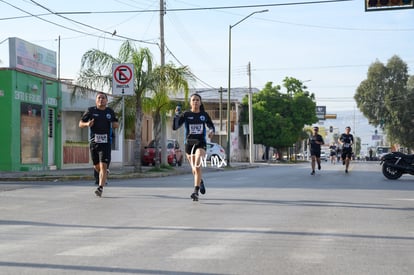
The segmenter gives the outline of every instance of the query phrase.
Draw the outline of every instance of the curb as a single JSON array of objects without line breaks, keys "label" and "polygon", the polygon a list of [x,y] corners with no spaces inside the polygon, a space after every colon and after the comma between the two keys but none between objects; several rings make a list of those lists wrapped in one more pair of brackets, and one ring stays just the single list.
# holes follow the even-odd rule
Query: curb
[{"label": "curb", "polygon": [[[0,178],[0,182],[7,181],[19,181],[23,182],[46,181],[63,181],[90,180],[94,180],[91,168],[87,171],[92,173],[88,175],[81,173],[77,175],[47,175],[43,174],[35,175],[23,175],[14,177],[6,176]],[[156,172],[147,171],[139,173],[137,172],[130,172],[120,173],[112,172],[108,179],[123,179],[146,178],[152,178],[174,176],[174,175],[191,174],[191,169],[180,169],[176,170]],[[256,168],[261,165],[249,165],[241,165],[230,167],[218,168],[214,168],[206,167],[207,171],[212,171],[216,172],[225,171],[237,170],[241,169]]]}]

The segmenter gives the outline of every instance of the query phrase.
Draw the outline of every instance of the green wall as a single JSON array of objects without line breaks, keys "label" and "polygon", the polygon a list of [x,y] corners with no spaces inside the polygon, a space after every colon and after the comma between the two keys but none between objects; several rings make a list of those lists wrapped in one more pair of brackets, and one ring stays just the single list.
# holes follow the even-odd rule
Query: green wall
[{"label": "green wall", "polygon": [[[2,111],[0,118],[0,122],[3,128],[0,138],[0,171],[16,171],[39,170],[48,169],[48,126],[41,114],[43,103],[46,107],[45,119],[47,123],[49,107],[55,111],[53,119],[55,128],[53,137],[55,145],[55,164],[59,169],[61,166],[61,125],[56,119],[60,109],[61,104],[60,99],[60,87],[55,79],[51,79],[11,69],[0,70],[0,107]],[[43,86],[44,84],[46,96],[43,102]],[[29,134],[39,138],[29,139]]]},{"label": "green wall", "polygon": [[13,128],[12,111],[12,91],[12,71],[7,71],[3,70],[5,71],[0,71],[0,111],[1,109],[0,123],[3,129],[0,135],[0,170],[10,171],[12,167],[11,163],[12,155],[13,139],[12,134]]}]

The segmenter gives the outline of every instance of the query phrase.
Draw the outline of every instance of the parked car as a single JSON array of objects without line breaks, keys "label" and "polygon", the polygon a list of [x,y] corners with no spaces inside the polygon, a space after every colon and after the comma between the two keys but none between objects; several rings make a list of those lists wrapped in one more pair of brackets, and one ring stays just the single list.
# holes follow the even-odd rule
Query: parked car
[{"label": "parked car", "polygon": [[[177,166],[175,165],[181,166],[183,162],[183,153],[177,140],[172,139],[168,139],[167,142],[167,152],[168,154],[167,159],[169,164],[173,166]],[[149,145],[144,147],[144,151],[141,162],[142,162],[142,165],[146,166],[151,164],[155,166],[155,141],[153,140],[148,144]],[[159,146],[159,158],[161,158],[161,146]]]},{"label": "parked car", "polygon": [[328,159],[328,155],[325,151],[321,151],[320,158],[322,160],[327,161]]},{"label": "parked car", "polygon": [[212,156],[215,156],[219,158],[219,159],[226,160],[226,153],[223,147],[220,145],[216,143],[207,142],[206,155],[208,161],[210,161]]}]

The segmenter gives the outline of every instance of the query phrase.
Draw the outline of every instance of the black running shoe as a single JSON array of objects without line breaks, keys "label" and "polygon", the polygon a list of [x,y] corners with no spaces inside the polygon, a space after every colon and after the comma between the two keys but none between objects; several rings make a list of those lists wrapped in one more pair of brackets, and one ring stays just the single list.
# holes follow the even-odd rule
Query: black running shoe
[{"label": "black running shoe", "polygon": [[204,186],[204,182],[205,181],[201,180],[200,187],[200,193],[204,195],[206,193],[205,184]]},{"label": "black running shoe", "polygon": [[198,194],[194,192],[194,193],[191,194],[191,199],[192,197],[193,201],[198,201]]},{"label": "black running shoe", "polygon": [[346,168],[345,173],[348,173],[348,170]]},{"label": "black running shoe", "polygon": [[311,175],[315,175],[315,171],[313,171],[312,170]]},{"label": "black running shoe", "polygon": [[103,192],[103,188],[102,187],[98,187],[95,191],[96,196],[101,197]]},{"label": "black running shoe", "polygon": [[321,170],[321,165],[322,164],[318,163],[318,170]]}]

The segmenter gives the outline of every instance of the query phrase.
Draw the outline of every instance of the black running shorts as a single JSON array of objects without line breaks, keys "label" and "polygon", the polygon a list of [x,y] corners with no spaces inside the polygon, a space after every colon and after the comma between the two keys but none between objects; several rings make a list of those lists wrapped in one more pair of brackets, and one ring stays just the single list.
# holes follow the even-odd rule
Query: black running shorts
[{"label": "black running shorts", "polygon": [[341,157],[342,155],[342,159],[346,159],[347,158],[351,159],[352,155],[352,149],[346,150],[348,149],[343,149],[342,153]]},{"label": "black running shorts", "polygon": [[311,156],[315,156],[316,158],[320,158],[321,152],[320,150],[311,150],[310,153]]},{"label": "black running shorts", "polygon": [[200,148],[206,150],[206,142],[202,141],[201,141],[197,143],[199,144],[185,144],[185,150],[186,154],[195,154],[196,150]]},{"label": "black running shorts", "polygon": [[107,143],[90,143],[90,149],[93,165],[96,165],[100,163],[100,162],[108,164],[110,160],[111,148],[111,144]]}]

